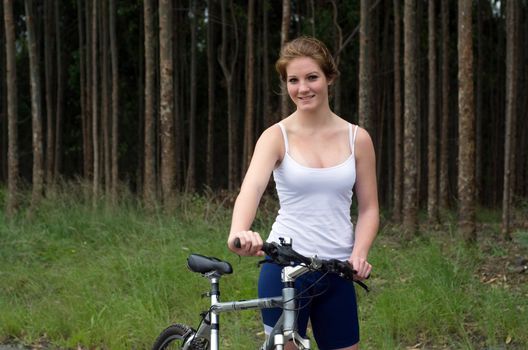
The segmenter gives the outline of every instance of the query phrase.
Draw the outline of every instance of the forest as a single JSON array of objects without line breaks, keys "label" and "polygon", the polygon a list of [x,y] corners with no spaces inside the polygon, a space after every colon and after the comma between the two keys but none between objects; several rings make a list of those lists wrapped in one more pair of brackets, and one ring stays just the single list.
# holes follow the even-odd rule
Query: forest
[{"label": "forest", "polygon": [[[293,111],[274,67],[282,43],[301,35],[315,36],[325,42],[332,52],[341,74],[333,89],[331,104],[337,115],[368,130],[375,144],[380,201],[393,220],[414,232],[421,212],[429,222],[437,222],[445,210],[458,210],[459,225],[468,241],[475,239],[475,209],[481,207],[501,210],[503,235],[509,236],[512,207],[526,213],[528,198],[528,44],[528,1],[466,0],[457,1],[393,0],[362,1],[326,0],[209,0],[205,1],[27,0],[4,0],[0,9],[0,186],[7,218],[26,206],[36,210],[41,199],[59,183],[76,180],[90,184],[92,198],[106,197],[118,202],[122,191],[131,191],[147,205],[166,204],[183,193],[237,191],[260,132]],[[20,201],[23,192],[31,199]]]}]

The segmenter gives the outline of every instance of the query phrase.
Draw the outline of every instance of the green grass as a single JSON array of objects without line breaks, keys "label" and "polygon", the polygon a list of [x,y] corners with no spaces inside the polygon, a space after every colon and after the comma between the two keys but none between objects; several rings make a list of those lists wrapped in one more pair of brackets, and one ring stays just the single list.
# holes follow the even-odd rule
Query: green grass
[{"label": "green grass", "polygon": [[[247,299],[256,296],[257,258],[239,258],[227,251],[225,241],[229,226],[230,206],[211,195],[184,197],[170,213],[144,211],[131,197],[116,207],[101,202],[96,209],[73,190],[67,190],[45,199],[38,213],[31,220],[23,213],[12,222],[5,222],[3,212],[0,218],[0,342],[36,343],[44,339],[52,344],[51,349],[139,349],[149,348],[158,333],[173,321],[198,326],[199,312],[207,308],[208,300],[198,296],[208,288],[207,281],[187,270],[185,260],[190,251],[215,256],[232,262],[235,274],[222,279],[222,299]],[[508,345],[508,349],[522,349],[528,347],[528,305],[528,288],[525,282],[516,288],[481,283],[475,271],[489,255],[476,249],[470,249],[457,242],[454,230],[448,230],[444,235],[428,233],[412,242],[402,243],[391,227],[381,232],[370,257],[376,271],[368,283],[373,291],[367,295],[358,289],[363,349],[402,349],[420,343],[426,348],[477,349]],[[228,349],[253,349],[261,342],[259,313],[252,311],[222,315],[222,344]],[[271,209],[260,214],[257,222],[261,231],[266,232],[270,224],[267,213],[274,213]],[[500,256],[506,248],[497,246],[491,253]]]}]

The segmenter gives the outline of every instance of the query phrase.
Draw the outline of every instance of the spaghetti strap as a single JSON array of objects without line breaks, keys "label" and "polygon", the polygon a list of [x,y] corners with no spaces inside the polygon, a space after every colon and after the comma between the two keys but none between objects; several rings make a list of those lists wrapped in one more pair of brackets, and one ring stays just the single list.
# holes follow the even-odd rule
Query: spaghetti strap
[{"label": "spaghetti strap", "polygon": [[280,128],[283,136],[285,149],[285,153],[287,153],[289,148],[287,135],[285,127],[280,122],[276,124],[279,125]]},{"label": "spaghetti strap", "polygon": [[350,142],[351,154],[354,158],[355,154],[355,141],[357,133],[358,127],[358,125],[355,125],[354,130],[355,131],[352,131],[353,127],[353,124],[349,123],[349,138]]}]

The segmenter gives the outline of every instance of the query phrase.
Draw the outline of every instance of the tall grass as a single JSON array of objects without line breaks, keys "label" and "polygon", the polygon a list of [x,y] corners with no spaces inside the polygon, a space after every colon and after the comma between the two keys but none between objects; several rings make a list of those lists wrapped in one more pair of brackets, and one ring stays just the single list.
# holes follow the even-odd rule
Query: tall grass
[{"label": "tall grass", "polygon": [[[102,200],[96,208],[73,188],[50,194],[32,219],[26,219],[24,212],[12,222],[0,221],[0,342],[15,342],[30,344],[43,340],[51,343],[50,349],[147,349],[163,328],[173,322],[181,322],[196,326],[199,322],[199,312],[207,308],[208,300],[199,297],[208,287],[207,281],[187,270],[185,259],[191,251],[228,260],[234,265],[235,273],[222,279],[222,299],[247,299],[256,296],[257,258],[239,258],[227,251],[225,241],[229,226],[230,202],[211,195],[182,197],[171,212],[146,211],[131,197],[112,207]],[[432,236],[404,244],[389,229],[381,232],[370,257],[376,269],[374,277],[368,282],[373,291],[368,296],[359,291],[363,349],[402,349],[419,343],[427,348],[480,349],[484,346],[509,344],[509,348],[526,348],[528,344],[528,313],[526,299],[528,295],[526,284],[515,291],[480,283],[474,271],[485,256],[458,243],[451,232],[444,237]],[[253,349],[261,342],[259,313],[252,311],[222,315],[222,344],[228,349]],[[274,212],[271,204],[257,219],[258,229],[265,233],[269,227]]]}]

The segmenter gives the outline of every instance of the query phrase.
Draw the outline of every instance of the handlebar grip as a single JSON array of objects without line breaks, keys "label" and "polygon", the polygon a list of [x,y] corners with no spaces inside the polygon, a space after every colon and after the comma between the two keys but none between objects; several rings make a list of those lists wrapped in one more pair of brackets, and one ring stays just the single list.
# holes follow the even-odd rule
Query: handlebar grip
[{"label": "handlebar grip", "polygon": [[[241,248],[241,243],[239,237],[235,238],[234,243],[233,242],[234,247],[238,249]],[[266,242],[263,242],[263,249],[267,249],[265,248],[270,247],[272,246],[268,243]]]}]

